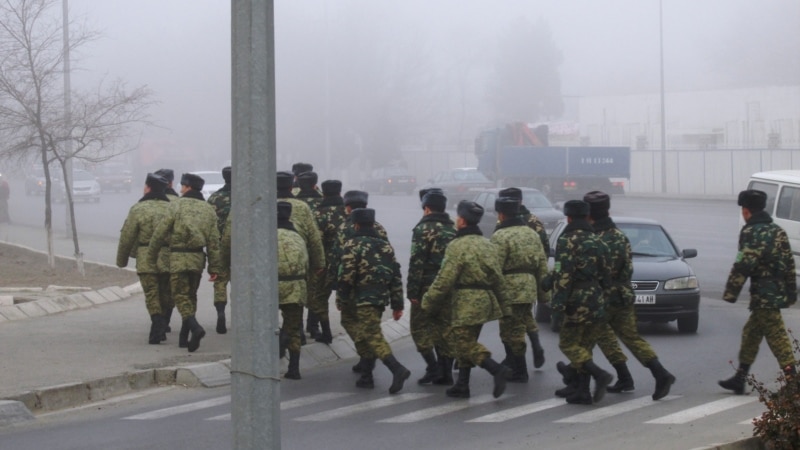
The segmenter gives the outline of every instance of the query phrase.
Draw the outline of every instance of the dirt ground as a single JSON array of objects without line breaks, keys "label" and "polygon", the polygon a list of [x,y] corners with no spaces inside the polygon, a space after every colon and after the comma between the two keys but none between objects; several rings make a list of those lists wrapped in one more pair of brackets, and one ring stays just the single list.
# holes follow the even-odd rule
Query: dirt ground
[{"label": "dirt ground", "polygon": [[118,286],[123,287],[136,283],[138,278],[135,272],[129,270],[93,264],[85,264],[85,277],[79,273],[75,261],[57,257],[55,268],[51,268],[48,264],[46,255],[12,246],[4,243],[0,243],[0,287],[38,287],[45,288],[50,285],[88,287],[94,290],[111,286]]}]

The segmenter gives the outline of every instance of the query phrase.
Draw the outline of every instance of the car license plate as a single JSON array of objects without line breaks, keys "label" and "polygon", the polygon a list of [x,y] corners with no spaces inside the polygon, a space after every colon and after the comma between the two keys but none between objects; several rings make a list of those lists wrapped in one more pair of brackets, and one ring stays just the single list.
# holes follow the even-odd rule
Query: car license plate
[{"label": "car license plate", "polygon": [[655,304],[656,302],[656,296],[654,295],[636,295],[635,302],[635,304]]}]

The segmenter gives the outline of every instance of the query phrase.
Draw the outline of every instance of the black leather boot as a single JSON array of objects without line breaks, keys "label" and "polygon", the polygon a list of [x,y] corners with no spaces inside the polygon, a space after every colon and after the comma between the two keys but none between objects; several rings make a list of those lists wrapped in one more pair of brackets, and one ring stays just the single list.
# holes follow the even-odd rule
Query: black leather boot
[{"label": "black leather boot", "polygon": [[565,387],[555,391],[555,395],[559,397],[566,398],[576,393],[578,389],[579,382],[577,370],[569,365],[559,361],[556,365],[557,369],[562,376],[562,380],[566,385]]},{"label": "black leather boot", "polygon": [[165,333],[167,333],[171,332],[171,329],[170,324],[171,318],[174,308],[170,308],[162,312],[165,318]]},{"label": "black leather boot", "polygon": [[505,379],[509,382],[522,383],[527,383],[529,380],[529,376],[527,368],[525,354],[518,356],[512,355],[513,366],[510,372]]},{"label": "black leather boot", "polygon": [[676,380],[674,376],[665,369],[657,359],[650,360],[647,365],[656,381],[655,391],[652,395],[652,400],[658,400],[665,397],[669,394],[671,386]]},{"label": "black leather boot", "polygon": [[300,380],[301,376],[299,370],[299,365],[300,351],[289,351],[289,358],[288,371],[284,374],[284,378],[296,380]]},{"label": "black leather boot", "polygon": [[469,383],[470,381],[471,367],[460,367],[457,381],[451,388],[446,389],[446,394],[448,397],[461,398],[470,398],[470,392]]},{"label": "black leather boot", "polygon": [[188,343],[187,347],[189,352],[193,352],[197,350],[200,344],[200,340],[204,337],[206,333],[202,326],[201,327],[194,316],[190,316],[184,321],[186,322],[191,334]]},{"label": "black leather boot", "polygon": [[320,321],[321,331],[320,335],[315,340],[319,342],[327,344],[331,344],[333,339],[332,338],[332,334],[329,321]]},{"label": "black leather boot", "polygon": [[531,343],[532,350],[533,356],[533,360],[534,368],[538,368],[542,367],[545,362],[544,350],[540,342],[538,331],[536,332],[529,332],[527,333]]},{"label": "black leather boot", "polygon": [[745,394],[746,378],[749,372],[750,365],[741,363],[737,371],[734,376],[726,380],[722,380],[718,381],[718,384],[725,389],[732,390],[736,395],[741,395]]},{"label": "black leather boot", "polygon": [[374,388],[373,370],[375,366],[375,358],[362,358],[359,364],[361,365],[360,370],[361,376],[356,382],[356,387],[363,388]]},{"label": "black leather boot", "polygon": [[439,372],[438,373],[439,377],[434,380],[432,384],[439,385],[444,385],[449,386],[453,385],[454,381],[452,371],[453,359],[446,356],[442,356],[442,354],[437,352],[439,356],[438,359]]},{"label": "black leather boot", "polygon": [[402,388],[406,379],[410,378],[410,371],[396,360],[396,358],[392,355],[389,356],[381,360],[392,373],[393,377],[392,383],[389,389],[389,394],[394,394],[400,391]]},{"label": "black leather boot", "polygon": [[625,362],[621,362],[613,365],[613,366],[617,373],[617,380],[615,384],[607,387],[607,391],[613,393],[618,393],[632,391],[635,389],[634,382]]},{"label": "black leather boot", "polygon": [[179,332],[179,348],[187,348],[188,344],[189,334],[190,330],[185,319],[182,322],[181,328]]},{"label": "black leather boot", "polygon": [[566,402],[572,404],[582,404],[591,405],[593,402],[593,397],[590,391],[591,374],[587,373],[581,373],[579,372],[576,377],[577,381],[577,387],[575,392],[569,396],[566,397]]},{"label": "black leather boot", "polygon": [[162,340],[161,337],[163,333],[163,317],[159,314],[152,314],[151,317],[151,325],[149,335],[149,344],[153,345],[160,344]]},{"label": "black leather boot", "polygon": [[595,381],[595,389],[593,393],[592,398],[595,403],[599,402],[604,397],[608,384],[610,384],[613,379],[612,375],[599,367],[591,360],[587,360],[583,366],[585,371],[589,373]]},{"label": "black leather boot", "polygon": [[358,362],[354,365],[352,367],[352,371],[355,373],[363,373],[365,366],[369,359],[361,357]]},{"label": "black leather boot", "polygon": [[226,304],[220,303],[214,303],[217,313],[216,333],[220,334],[227,334],[226,319],[225,310]]},{"label": "black leather boot", "polygon": [[421,385],[425,385],[430,384],[439,377],[439,372],[440,370],[439,365],[433,350],[429,350],[420,354],[426,362],[426,368],[425,375],[416,382]]},{"label": "black leather boot", "polygon": [[485,359],[481,365],[481,367],[488,371],[494,377],[494,383],[493,396],[496,398],[500,397],[504,392],[506,385],[506,378],[510,370],[505,366],[498,363],[490,357]]},{"label": "black leather boot", "polygon": [[503,342],[503,344],[505,352],[505,356],[503,360],[499,363],[509,368],[510,369],[512,369],[514,364],[513,356],[513,352],[512,352],[510,347],[507,343]]},{"label": "black leather boot", "polygon": [[321,337],[322,334],[319,327],[320,322],[319,318],[317,314],[309,310],[308,312],[306,324],[306,330],[311,338],[317,340]]}]

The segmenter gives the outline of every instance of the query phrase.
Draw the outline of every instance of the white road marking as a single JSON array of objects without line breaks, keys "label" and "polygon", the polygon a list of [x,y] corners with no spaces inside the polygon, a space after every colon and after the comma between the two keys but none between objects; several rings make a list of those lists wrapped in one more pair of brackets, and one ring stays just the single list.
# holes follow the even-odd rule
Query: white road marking
[{"label": "white road marking", "polygon": [[162,418],[180,414],[199,410],[213,407],[229,403],[231,400],[231,396],[224,396],[178,406],[161,409],[123,418],[130,420],[150,420]]},{"label": "white road marking", "polygon": [[480,422],[502,422],[549,409],[556,407],[566,405],[565,400],[561,399],[552,399],[543,401],[508,409],[466,421],[469,423]]},{"label": "white road marking", "polygon": [[407,394],[393,395],[376,400],[364,402],[352,405],[297,418],[294,420],[301,421],[325,421],[339,418],[368,411],[375,409],[399,404],[431,396],[434,394],[409,393]]},{"label": "white road marking", "polygon": [[406,414],[378,421],[380,423],[412,423],[468,408],[478,405],[490,402],[495,400],[492,395],[478,396],[480,397],[471,398],[467,401],[460,401],[456,400],[446,404],[419,410]]},{"label": "white road marking", "polygon": [[682,396],[669,396],[657,401],[652,400],[651,395],[633,400],[627,401],[596,409],[555,421],[557,423],[591,423],[614,416],[659,403],[679,398]]},{"label": "white road marking", "polygon": [[280,407],[281,410],[285,410],[310,405],[319,402],[341,398],[353,395],[351,392],[330,392],[328,393],[323,393],[281,402]]},{"label": "white road marking", "polygon": [[726,398],[708,403],[659,418],[645,422],[649,424],[683,424],[715,414],[730,409],[757,401],[758,397],[742,396],[735,396]]}]

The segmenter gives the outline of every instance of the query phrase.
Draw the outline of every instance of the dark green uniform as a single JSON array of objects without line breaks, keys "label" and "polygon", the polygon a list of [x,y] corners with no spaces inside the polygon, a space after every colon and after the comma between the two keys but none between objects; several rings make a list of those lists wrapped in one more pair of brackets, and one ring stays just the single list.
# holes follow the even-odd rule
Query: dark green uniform
[{"label": "dark green uniform", "polygon": [[[222,188],[211,194],[208,199],[208,203],[213,206],[217,216],[217,224],[220,234],[222,234],[231,209],[231,188],[230,184],[225,184]],[[214,282],[214,297],[213,302],[215,307],[224,309],[228,299],[227,286],[230,281],[230,269],[219,272],[217,279]]]},{"label": "dark green uniform", "polygon": [[314,212],[315,218],[322,236],[322,240],[326,261],[326,272],[320,277],[320,281],[316,287],[313,300],[309,305],[309,310],[318,315],[321,321],[329,321],[329,299],[334,285],[337,259],[334,254],[339,228],[346,219],[346,211],[340,196],[323,198]]}]

